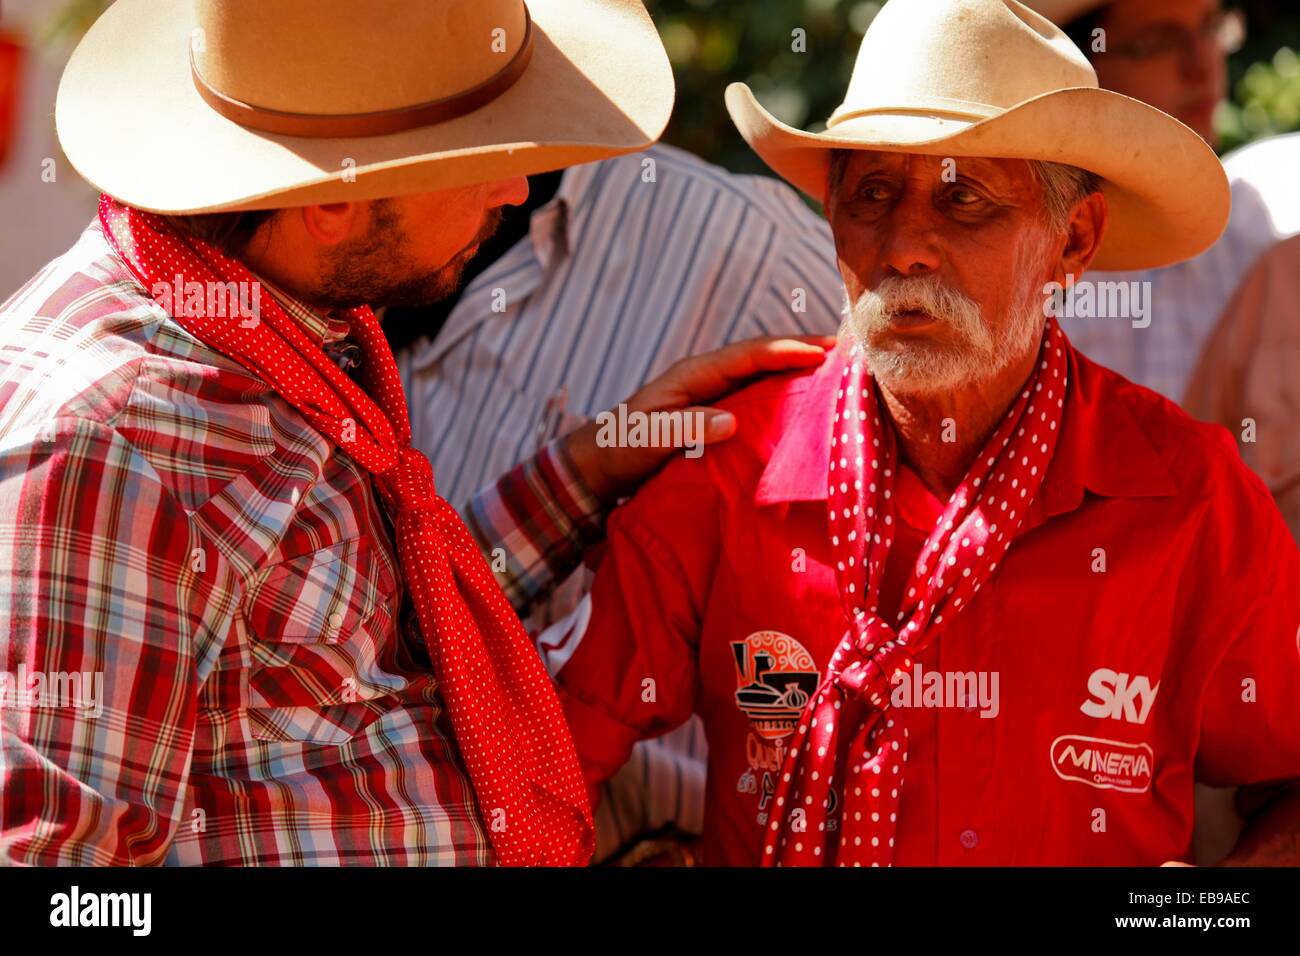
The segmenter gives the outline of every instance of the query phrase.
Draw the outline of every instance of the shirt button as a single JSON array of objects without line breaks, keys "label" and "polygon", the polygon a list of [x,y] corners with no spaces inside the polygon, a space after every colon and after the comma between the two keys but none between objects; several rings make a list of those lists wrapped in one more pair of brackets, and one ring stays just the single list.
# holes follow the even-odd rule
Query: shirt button
[{"label": "shirt button", "polygon": [[337,630],[342,627],[344,618],[342,613],[336,611],[331,614],[328,621],[329,625],[332,630]]},{"label": "shirt button", "polygon": [[978,844],[978,835],[973,829],[967,829],[961,833],[959,839],[962,846],[967,849],[972,849]]}]

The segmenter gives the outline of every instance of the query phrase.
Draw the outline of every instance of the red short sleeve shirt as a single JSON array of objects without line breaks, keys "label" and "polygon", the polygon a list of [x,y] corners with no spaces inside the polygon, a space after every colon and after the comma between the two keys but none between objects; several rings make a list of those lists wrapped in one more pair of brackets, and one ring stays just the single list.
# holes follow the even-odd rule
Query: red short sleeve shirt
[{"label": "red short sleeve shirt", "polygon": [[[1266,489],[1244,468],[1226,431],[1193,422],[1171,403],[1071,353],[1071,386],[1056,455],[1022,532],[988,585],[894,688],[893,707],[908,723],[911,747],[897,826],[896,862],[901,865],[1023,865],[1152,864],[1190,857],[1194,782],[1241,785],[1300,778],[1300,650],[1300,555]],[[666,732],[697,712],[710,743],[703,857],[713,864],[756,865],[787,740],[844,630],[826,532],[825,505],[828,441],[840,360],[832,357],[818,371],[771,378],[733,398],[738,436],[695,460],[677,460],[610,520],[610,543],[597,575],[586,633],[557,679],[585,770],[593,785],[619,769],[636,739]],[[886,612],[896,612],[909,568],[943,505],[904,467],[896,496],[897,532],[881,598]]]}]

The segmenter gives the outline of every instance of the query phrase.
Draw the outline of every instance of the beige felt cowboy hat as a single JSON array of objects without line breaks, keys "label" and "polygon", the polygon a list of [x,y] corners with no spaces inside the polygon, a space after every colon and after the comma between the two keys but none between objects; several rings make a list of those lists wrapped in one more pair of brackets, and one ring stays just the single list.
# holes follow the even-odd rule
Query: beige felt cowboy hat
[{"label": "beige felt cowboy hat", "polygon": [[1098,88],[1096,74],[1086,59],[1056,25],[1015,0],[889,0],[865,34],[844,103],[830,116],[825,133],[810,133],[787,126],[768,113],[745,84],[731,84],[725,95],[730,115],[747,143],[780,175],[818,200],[823,199],[831,148],[869,149],[937,155],[1021,158],[1072,164],[1101,176],[1110,218],[1094,268],[1126,270],[1160,266],[1190,258],[1211,245],[1225,228],[1230,208],[1230,190],[1218,157],[1195,132],[1161,111],[1129,97]]},{"label": "beige felt cowboy hat", "polygon": [[76,170],[96,187],[130,205],[153,212],[186,213],[269,208],[393,196],[546,171],[645,148],[659,137],[672,110],[674,81],[663,46],[641,0],[119,0],[91,27],[66,66],[57,97],[56,124],[62,147]]}]

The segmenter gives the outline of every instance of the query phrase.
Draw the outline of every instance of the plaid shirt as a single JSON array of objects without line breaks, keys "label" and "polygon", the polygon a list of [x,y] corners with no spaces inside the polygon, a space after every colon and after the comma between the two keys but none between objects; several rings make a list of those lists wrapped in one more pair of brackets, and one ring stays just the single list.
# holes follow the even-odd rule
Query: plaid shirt
[{"label": "plaid shirt", "polygon": [[[0,864],[489,864],[492,852],[448,728],[395,555],[391,521],[366,472],[324,438],[264,383],[193,337],[153,302],[107,245],[96,221],[67,254],[50,264],[0,309]],[[554,445],[510,474],[476,506],[477,530],[516,602],[530,602],[601,533],[598,513]],[[344,324],[320,316],[275,290],[270,290],[344,369],[354,364]]]}]

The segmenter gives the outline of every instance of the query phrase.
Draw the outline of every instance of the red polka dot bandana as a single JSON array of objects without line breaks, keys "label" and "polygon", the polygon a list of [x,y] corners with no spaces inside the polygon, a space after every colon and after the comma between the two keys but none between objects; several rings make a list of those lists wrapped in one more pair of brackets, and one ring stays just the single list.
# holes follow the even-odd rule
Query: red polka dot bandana
[{"label": "red polka dot bandana", "polygon": [[223,307],[221,316],[173,303],[171,291],[197,281],[205,291],[217,283],[256,283],[255,277],[242,264],[203,242],[183,239],[164,218],[134,210],[103,195],[99,214],[106,235],[133,273],[183,327],[269,384],[319,431],[375,476],[381,495],[394,507],[398,555],[458,745],[499,864],[581,865],[588,862],[594,846],[591,811],[575,749],[551,681],[535,649],[457,512],[436,493],[429,459],[411,446],[408,412],[394,358],[374,313],[366,306],[344,313],[365,358],[354,383],[269,295],[258,295],[258,320],[249,322],[244,311]]},{"label": "red polka dot bandana", "polygon": [[889,705],[895,674],[905,671],[990,578],[1022,524],[1027,509],[1041,485],[1059,433],[1067,375],[1064,338],[1054,319],[1048,322],[1036,370],[948,502],[919,554],[896,622],[885,621],[879,611],[880,587],[894,532],[892,496],[898,459],[894,430],[883,421],[875,387],[858,347],[844,370],[837,401],[829,464],[828,527],[847,629],[791,740],[764,840],[763,865],[889,866],[893,860],[894,836],[908,750],[906,719]]}]

